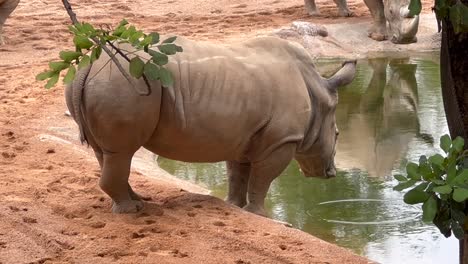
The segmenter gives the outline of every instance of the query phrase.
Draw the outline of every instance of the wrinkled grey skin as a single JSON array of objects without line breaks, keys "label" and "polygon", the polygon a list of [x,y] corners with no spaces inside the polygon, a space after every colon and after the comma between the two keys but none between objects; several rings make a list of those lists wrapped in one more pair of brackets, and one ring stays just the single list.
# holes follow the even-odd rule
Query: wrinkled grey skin
[{"label": "wrinkled grey skin", "polygon": [[2,35],[3,29],[3,24],[4,26],[6,20],[9,16],[14,10],[17,6],[19,2],[19,0],[0,0],[0,45],[4,44],[4,40]]},{"label": "wrinkled grey skin", "polygon": [[[409,12],[408,7],[410,0],[364,0],[372,15],[374,21],[368,33],[369,37],[378,41],[382,41],[390,38],[393,43],[402,44],[412,43],[417,41],[416,36],[419,24],[419,16],[409,16]],[[346,0],[334,0],[338,7],[340,16],[352,16],[352,13],[347,6]],[[305,7],[307,12],[311,15],[318,15],[319,13],[314,0],[305,0]],[[389,25],[388,32],[386,25],[387,21]]]},{"label": "wrinkled grey skin", "polygon": [[[73,84],[67,87],[65,96],[68,108],[80,129],[82,138],[91,145],[102,169],[100,186],[113,200],[113,213],[137,212],[143,208],[143,202],[130,186],[128,180],[132,156],[141,146],[166,158],[188,162],[227,162],[229,185],[227,201],[255,214],[264,215],[264,199],[271,183],[286,167],[294,157],[298,160],[305,176],[332,177],[336,175],[334,159],[337,131],[335,121],[335,110],[337,103],[337,87],[351,82],[355,73],[355,62],[348,62],[330,79],[323,79],[317,72],[307,51],[297,44],[273,37],[256,38],[243,43],[224,46],[192,41],[179,37],[176,42],[184,48],[184,52],[172,56],[167,66],[175,80],[173,87],[162,88],[158,81],[151,81],[152,93],[148,96],[139,96],[114,65],[106,64],[108,57],[104,54],[90,69],[79,72]],[[148,89],[142,80],[136,80],[133,87],[143,92]],[[122,60],[123,67],[127,68],[129,64]]]}]

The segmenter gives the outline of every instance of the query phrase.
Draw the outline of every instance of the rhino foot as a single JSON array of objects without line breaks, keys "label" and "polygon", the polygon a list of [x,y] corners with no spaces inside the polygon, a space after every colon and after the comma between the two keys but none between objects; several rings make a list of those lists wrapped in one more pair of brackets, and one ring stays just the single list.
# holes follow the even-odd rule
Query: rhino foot
[{"label": "rhino foot", "polygon": [[319,10],[307,10],[307,14],[311,16],[320,16],[321,14]]},{"label": "rhino foot", "polygon": [[339,16],[344,17],[351,17],[355,15],[352,11],[348,10],[339,10]]},{"label": "rhino foot", "polygon": [[239,199],[233,198],[228,197],[224,200],[228,203],[236,206],[242,208],[246,205],[246,201],[244,196],[243,200],[242,198],[237,198]]},{"label": "rhino foot", "polygon": [[387,39],[386,35],[384,34],[377,33],[375,32],[370,32],[368,36],[372,39],[378,41],[383,41]]},{"label": "rhino foot", "polygon": [[370,29],[368,31],[368,37],[374,40],[379,41],[383,41],[387,39],[386,30],[385,26],[380,26],[372,25]]},{"label": "rhino foot", "polygon": [[250,203],[243,207],[244,211],[245,210],[252,213],[262,216],[267,217],[267,215],[262,207],[252,203]]},{"label": "rhino foot", "polygon": [[118,203],[117,202],[113,202],[112,209],[112,213],[119,214],[131,213],[135,213],[142,210],[144,208],[144,204],[142,201],[138,200],[128,200],[126,201],[122,201]]}]

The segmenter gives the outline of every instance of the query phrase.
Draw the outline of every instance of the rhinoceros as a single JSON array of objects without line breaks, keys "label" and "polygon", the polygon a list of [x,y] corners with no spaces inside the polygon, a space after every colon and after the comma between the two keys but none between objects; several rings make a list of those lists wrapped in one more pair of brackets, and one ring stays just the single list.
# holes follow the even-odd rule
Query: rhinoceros
[{"label": "rhinoceros", "polygon": [[[373,24],[369,30],[369,37],[378,41],[383,41],[389,37],[386,35],[391,35],[391,40],[393,43],[400,44],[412,43],[417,41],[416,35],[419,27],[419,15],[411,16],[408,8],[410,0],[364,0],[373,17]],[[338,7],[340,16],[351,16],[352,12],[348,8],[346,0],[334,0],[334,1]],[[306,11],[311,15],[318,15],[319,13],[314,0],[304,0]],[[388,33],[386,24],[388,20],[389,28]]]},{"label": "rhinoceros", "polygon": [[[335,147],[338,133],[335,121],[335,110],[337,103],[337,87],[350,83],[355,75],[355,61],[345,62],[340,70],[329,79],[322,78],[317,71],[308,52],[298,44],[273,37],[261,37],[226,46],[194,41],[180,37],[175,42],[185,50],[170,58],[167,68],[172,74],[175,83],[169,87],[163,87],[159,81],[150,81],[151,95],[141,97],[134,89],[145,91],[147,87],[144,81],[135,79],[132,86],[114,65],[107,63],[110,58],[104,55],[86,70],[79,71],[72,85],[67,86],[65,95],[67,106],[79,127],[82,140],[87,142],[93,149],[102,170],[99,186],[113,199],[112,212],[117,213],[129,213],[138,211],[144,207],[140,196],[133,191],[128,182],[132,156],[141,146],[165,158],[188,162],[215,162],[226,161],[229,186],[227,201],[255,214],[264,215],[264,199],[271,183],[287,166],[294,157],[305,176],[332,177],[337,174],[334,163]],[[121,58],[122,65],[128,68],[128,63]],[[144,58],[146,53],[138,52]],[[123,49],[132,51],[130,46]]]},{"label": "rhinoceros", "polygon": [[2,37],[3,25],[4,25],[6,20],[8,17],[14,10],[17,6],[19,2],[19,0],[0,0],[0,45],[4,44],[3,35]]}]

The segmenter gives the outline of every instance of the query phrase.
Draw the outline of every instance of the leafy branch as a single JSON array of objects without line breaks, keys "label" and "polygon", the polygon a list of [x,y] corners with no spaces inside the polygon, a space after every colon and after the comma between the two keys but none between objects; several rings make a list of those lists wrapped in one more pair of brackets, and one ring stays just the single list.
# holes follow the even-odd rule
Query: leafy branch
[{"label": "leafy branch", "polygon": [[[149,95],[151,91],[148,80],[159,80],[163,86],[168,86],[172,85],[173,81],[171,73],[164,67],[168,62],[168,55],[173,55],[184,50],[174,43],[177,37],[171,37],[161,41],[159,33],[146,34],[132,26],[124,18],[114,30],[97,29],[88,23],[81,23],[77,21],[76,16],[73,12],[68,1],[63,0],[64,5],[73,23],[69,28],[70,32],[74,35],[73,42],[75,46],[75,50],[67,50],[59,52],[60,61],[55,61],[49,62],[49,70],[42,72],[36,76],[36,80],[48,80],[45,86],[48,89],[57,84],[62,71],[67,70],[62,81],[67,85],[73,82],[77,71],[88,66],[100,58],[103,50],[108,54],[110,58],[117,66],[128,81],[133,85],[132,77],[137,79],[143,77],[148,87],[148,93],[141,95]],[[129,62],[129,71],[131,78],[115,57],[117,54],[121,56]],[[136,51],[125,53],[120,49],[115,46],[115,43],[122,44],[126,43],[131,45]],[[143,51],[149,55],[149,58],[138,55],[137,51]],[[106,45],[109,45],[116,53],[115,55]],[[133,55],[131,59],[126,55]]]},{"label": "leafy branch", "polygon": [[424,155],[420,157],[419,164],[409,162],[406,167],[407,176],[399,175],[393,176],[399,181],[398,185],[394,187],[394,190],[401,191],[419,184],[404,194],[404,201],[408,204],[417,204],[422,203],[423,217],[423,221],[434,223],[439,229],[444,236],[448,237],[453,233],[458,239],[462,239],[464,234],[465,225],[468,224],[464,210],[465,203],[468,199],[468,152],[464,150],[464,138],[458,137],[452,141],[448,135],[443,135],[440,140],[440,147],[444,151],[445,155],[436,154],[428,158]]}]

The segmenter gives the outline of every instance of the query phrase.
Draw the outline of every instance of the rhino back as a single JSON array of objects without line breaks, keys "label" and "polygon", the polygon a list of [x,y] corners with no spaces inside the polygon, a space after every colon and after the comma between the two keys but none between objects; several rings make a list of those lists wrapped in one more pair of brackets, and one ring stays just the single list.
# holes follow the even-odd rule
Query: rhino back
[{"label": "rhino back", "polygon": [[307,127],[311,108],[306,85],[297,54],[292,53],[288,44],[275,38],[260,39],[226,46],[195,42],[179,37],[178,44],[184,47],[184,51],[171,59],[169,67],[175,78],[173,87],[164,88],[162,92],[161,113],[157,129],[146,147],[160,155],[175,159],[194,162],[199,161],[207,162],[229,160],[261,159],[279,145],[292,141],[300,142]]}]

